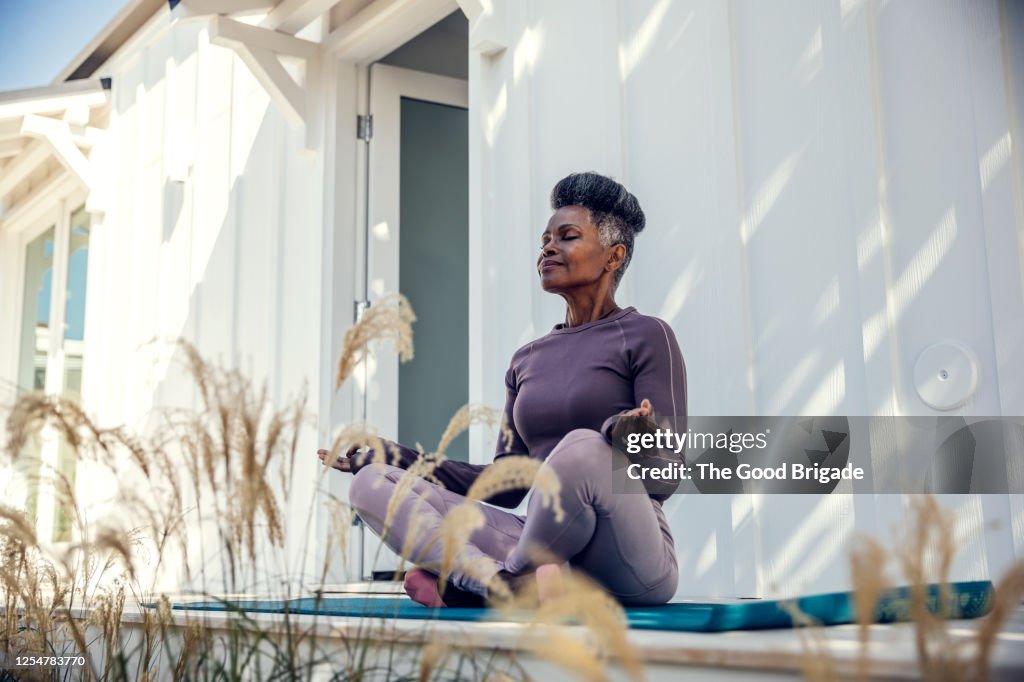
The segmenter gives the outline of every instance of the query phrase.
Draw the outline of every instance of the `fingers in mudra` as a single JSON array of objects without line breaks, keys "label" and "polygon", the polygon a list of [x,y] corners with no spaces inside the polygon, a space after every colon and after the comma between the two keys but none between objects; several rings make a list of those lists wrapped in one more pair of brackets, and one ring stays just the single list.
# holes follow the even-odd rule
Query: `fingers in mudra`
[{"label": "fingers in mudra", "polygon": [[330,466],[335,469],[340,471],[347,472],[351,471],[350,462],[347,457],[338,457],[331,461],[330,462],[331,455],[330,451],[323,449],[319,449],[317,452],[318,456],[322,463],[326,466],[330,463]]}]

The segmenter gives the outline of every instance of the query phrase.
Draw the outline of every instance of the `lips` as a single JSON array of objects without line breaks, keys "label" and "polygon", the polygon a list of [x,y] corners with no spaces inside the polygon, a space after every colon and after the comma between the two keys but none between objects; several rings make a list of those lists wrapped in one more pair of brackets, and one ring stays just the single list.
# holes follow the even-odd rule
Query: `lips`
[{"label": "lips", "polygon": [[557,261],[550,259],[546,259],[542,261],[539,268],[542,272],[557,267],[561,267],[563,264]]}]

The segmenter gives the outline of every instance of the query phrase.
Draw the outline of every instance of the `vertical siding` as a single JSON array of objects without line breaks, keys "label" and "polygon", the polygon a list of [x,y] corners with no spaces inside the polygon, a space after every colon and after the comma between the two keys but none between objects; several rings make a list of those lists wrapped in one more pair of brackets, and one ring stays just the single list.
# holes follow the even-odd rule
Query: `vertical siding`
[{"label": "vertical siding", "polygon": [[[783,3],[641,0],[584,3],[565,1],[500,3],[473,30],[503,34],[509,48],[491,57],[474,55],[482,195],[479,218],[485,262],[480,272],[478,361],[471,377],[475,395],[495,405],[502,402],[499,382],[513,349],[548,330],[562,315],[561,300],[540,292],[533,269],[535,235],[549,215],[545,199],[553,183],[569,171],[592,169],[619,177],[639,196],[649,219],[618,299],[672,323],[687,359],[691,414],[936,414],[917,395],[912,373],[918,356],[930,344],[952,338],[966,344],[979,360],[978,392],[958,413],[969,415],[1019,414],[1022,380],[1021,156],[1012,141],[1020,126],[1021,14],[1012,3],[956,1],[903,3],[800,1]],[[668,504],[683,570],[680,594],[768,594],[848,587],[845,553],[856,530],[885,534],[906,515],[907,501],[899,496],[675,498]],[[943,496],[943,504],[956,511],[965,557],[956,565],[957,578],[997,577],[1024,545],[1018,497]]]},{"label": "vertical siding", "polygon": [[[180,22],[167,27],[166,20],[150,22],[103,70],[113,78],[113,109],[104,157],[108,160],[104,175],[112,178],[114,190],[91,257],[108,265],[90,280],[90,320],[97,321],[86,358],[89,402],[103,422],[146,426],[154,407],[198,406],[195,390],[180,368],[181,355],[161,342],[181,336],[192,342],[206,358],[225,366],[238,365],[258,386],[266,381],[272,401],[281,407],[306,385],[312,398],[307,406],[315,413],[319,383],[320,281],[323,232],[323,161],[303,154],[304,132],[291,129],[245,66],[228,49],[212,45],[202,24]],[[315,431],[309,428],[300,438],[295,490],[314,489],[315,460],[301,455],[314,451]],[[310,496],[301,494],[295,510],[288,510],[290,555],[299,561]]]}]

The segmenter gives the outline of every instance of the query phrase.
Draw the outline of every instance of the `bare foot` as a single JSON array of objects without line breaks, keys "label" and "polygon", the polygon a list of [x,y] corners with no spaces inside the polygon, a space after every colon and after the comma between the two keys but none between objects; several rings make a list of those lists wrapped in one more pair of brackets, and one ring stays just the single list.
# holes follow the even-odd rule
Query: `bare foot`
[{"label": "bare foot", "polygon": [[425,570],[417,568],[406,572],[403,585],[405,591],[416,603],[432,608],[438,608],[446,606],[438,591],[438,577]]},{"label": "bare foot", "polygon": [[564,588],[561,564],[551,564],[543,564],[537,568],[536,573],[538,600],[541,605],[552,601],[562,595]]},{"label": "bare foot", "polygon": [[495,605],[500,605],[509,598],[505,595],[513,597],[525,596],[528,600],[532,599],[534,584],[536,588],[536,605],[540,606],[562,595],[564,590],[563,578],[561,564],[541,564],[534,572],[519,574],[512,574],[504,570],[500,570],[493,579],[496,584],[491,587],[490,592],[496,596],[491,599]]}]

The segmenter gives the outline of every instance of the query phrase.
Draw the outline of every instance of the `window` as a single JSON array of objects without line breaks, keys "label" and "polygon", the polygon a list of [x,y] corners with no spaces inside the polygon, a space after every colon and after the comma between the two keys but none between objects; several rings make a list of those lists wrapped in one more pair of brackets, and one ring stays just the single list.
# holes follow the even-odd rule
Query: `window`
[{"label": "window", "polygon": [[[40,231],[26,237],[23,262],[21,331],[18,358],[18,384],[21,391],[42,391],[80,401],[81,397],[90,218],[83,205],[69,214],[63,204],[50,220],[42,222]],[[74,489],[75,459],[71,450],[55,432],[44,430],[31,440],[19,460],[17,472],[25,482],[25,507],[36,523],[38,537],[44,541],[67,541],[71,539],[70,517],[52,481],[53,470],[65,477]]]}]

